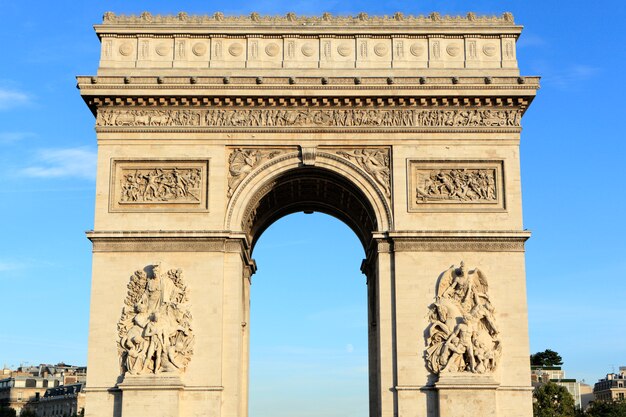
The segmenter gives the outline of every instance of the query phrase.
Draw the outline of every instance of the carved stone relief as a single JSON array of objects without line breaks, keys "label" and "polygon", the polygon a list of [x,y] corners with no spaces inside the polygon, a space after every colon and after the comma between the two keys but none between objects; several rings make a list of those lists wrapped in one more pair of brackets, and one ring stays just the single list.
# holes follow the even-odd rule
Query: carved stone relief
[{"label": "carved stone relief", "polygon": [[428,174],[421,177],[416,188],[416,202],[442,201],[461,202],[493,202],[497,201],[495,182],[495,178],[496,174],[494,169],[477,169],[473,170],[461,169],[448,169],[446,170],[431,170]]},{"label": "carved stone relief", "polygon": [[107,58],[111,58],[112,54],[112,49],[113,41],[110,39],[106,39],[102,41],[103,57],[109,59]]},{"label": "carved stone relief", "polygon": [[385,127],[390,128],[418,128],[441,127],[471,128],[504,127],[519,127],[522,113],[519,109],[496,110],[488,109],[452,109],[446,110],[424,109],[312,109],[308,108],[268,109],[214,109],[198,110],[162,109],[122,110],[103,108],[98,111],[96,127],[209,127],[244,128],[263,128],[270,129],[275,127],[312,128],[320,127],[363,128]]},{"label": "carved stone relief", "polygon": [[284,151],[276,149],[246,149],[239,148],[232,150],[229,159],[228,190],[227,195],[230,199],[237,187],[249,173],[264,162],[269,160],[280,154],[284,153]]},{"label": "carved stone relief", "polygon": [[504,209],[504,192],[502,178],[502,162],[498,161],[409,161],[408,171],[409,185],[409,211],[417,211],[427,209],[438,209],[451,210],[476,209],[499,210]]},{"label": "carved stone relief", "polygon": [[112,211],[155,210],[202,210],[207,208],[207,183],[208,161],[190,161],[186,160],[174,161],[133,161],[117,160],[113,162],[112,177],[111,207]]},{"label": "carved stone relief", "polygon": [[430,306],[429,325],[426,331],[426,343],[425,358],[428,369],[434,374],[451,373],[490,373],[496,369],[502,348],[494,314],[494,309],[489,298],[487,278],[478,268],[469,271],[462,261],[459,267],[452,266],[440,276],[437,286],[435,302]]},{"label": "carved stone relief", "polygon": [[122,189],[120,204],[144,202],[149,202],[162,203],[181,201],[188,202],[201,202],[201,172],[200,168],[184,169],[173,168],[167,169],[154,168],[150,169],[123,170],[124,174],[120,185]]},{"label": "carved stone relief", "polygon": [[336,151],[337,154],[347,159],[356,164],[367,172],[383,189],[386,196],[391,197],[390,159],[389,148],[361,148],[363,149],[345,150]]},{"label": "carved stone relief", "polygon": [[118,327],[118,347],[122,374],[129,374],[133,375],[184,372],[192,356],[194,339],[191,323],[192,318],[188,303],[188,291],[180,269],[172,269],[166,272],[162,271],[160,264],[156,263],[136,272],[131,276],[125,301]]}]

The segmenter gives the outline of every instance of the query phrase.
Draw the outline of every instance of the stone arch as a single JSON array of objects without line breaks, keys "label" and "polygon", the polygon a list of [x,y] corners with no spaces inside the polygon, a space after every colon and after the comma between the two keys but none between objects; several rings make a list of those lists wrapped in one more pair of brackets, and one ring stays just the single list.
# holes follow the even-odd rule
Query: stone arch
[{"label": "stone arch", "polygon": [[271,159],[252,171],[235,189],[226,211],[225,229],[230,230],[240,230],[245,233],[253,247],[261,233],[275,221],[284,216],[299,211],[317,211],[334,216],[346,223],[357,235],[367,251],[373,232],[383,232],[391,229],[393,222],[390,202],[384,191],[367,172],[355,164],[331,152],[317,151],[315,155],[314,163],[304,163],[300,152],[289,152]]}]

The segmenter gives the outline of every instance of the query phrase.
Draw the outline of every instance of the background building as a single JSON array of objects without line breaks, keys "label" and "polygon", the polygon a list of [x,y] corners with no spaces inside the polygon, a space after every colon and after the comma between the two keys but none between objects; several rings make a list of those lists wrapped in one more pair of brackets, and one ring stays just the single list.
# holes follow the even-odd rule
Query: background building
[{"label": "background building", "polygon": [[84,395],[83,391],[84,383],[76,383],[47,389],[41,398],[28,406],[35,411],[38,417],[63,417],[67,416],[80,415],[84,408]]},{"label": "background building", "polygon": [[15,409],[18,416],[25,407],[32,408],[45,394],[48,389],[55,388],[71,384],[84,383],[86,375],[86,367],[79,367],[61,363],[56,365],[43,364],[36,366],[21,366],[15,370],[3,369],[0,373],[0,406],[5,406]]},{"label": "background building", "polygon": [[613,373],[607,374],[606,378],[598,381],[594,386],[593,390],[595,401],[625,400],[626,396],[626,366],[621,366],[619,369],[619,373]]},{"label": "background building", "polygon": [[586,402],[583,402],[583,398],[581,394],[581,383],[574,379],[565,378],[565,373],[560,366],[539,366],[531,365],[531,380],[533,387],[537,387],[548,382],[552,382],[558,385],[565,387],[574,398],[575,406],[581,408],[585,407],[588,403],[589,399],[585,397]]}]

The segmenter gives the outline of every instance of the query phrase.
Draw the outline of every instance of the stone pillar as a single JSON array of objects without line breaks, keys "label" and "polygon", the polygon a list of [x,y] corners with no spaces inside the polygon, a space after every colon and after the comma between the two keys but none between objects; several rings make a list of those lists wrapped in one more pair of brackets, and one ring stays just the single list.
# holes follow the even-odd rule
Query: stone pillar
[{"label": "stone pillar", "polygon": [[396,406],[396,394],[395,390],[396,368],[395,318],[395,289],[393,273],[393,256],[390,243],[382,239],[376,241],[377,249],[377,255],[375,275],[377,292],[376,307],[377,347],[378,355],[377,362],[378,412],[377,416],[384,417],[392,417],[397,415]]},{"label": "stone pillar", "polygon": [[241,360],[242,364],[241,385],[242,383],[242,396],[240,404],[240,416],[244,417],[248,415],[249,391],[249,372],[250,350],[250,333],[249,329],[250,317],[250,295],[251,275],[254,271],[254,265],[244,267],[242,285],[242,305],[244,321],[242,323],[242,337],[243,341],[242,358]]},{"label": "stone pillar", "polygon": [[248,319],[246,308],[248,291],[246,283],[249,273],[244,265],[245,253],[244,243],[233,240],[226,243],[224,257],[224,277],[223,338],[222,380],[224,388],[223,404],[221,417],[242,417],[247,415],[247,392],[248,370],[247,357],[248,353],[246,324]]}]

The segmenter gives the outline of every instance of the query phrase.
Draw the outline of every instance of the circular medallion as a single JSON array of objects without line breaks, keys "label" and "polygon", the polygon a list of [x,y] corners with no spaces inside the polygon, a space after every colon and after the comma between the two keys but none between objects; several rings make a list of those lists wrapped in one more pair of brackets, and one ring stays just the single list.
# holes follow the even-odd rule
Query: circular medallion
[{"label": "circular medallion", "polygon": [[119,48],[119,53],[124,56],[129,56],[133,51],[133,47],[131,43],[129,42],[124,42],[126,43],[122,43]]},{"label": "circular medallion", "polygon": [[423,55],[425,49],[423,45],[416,43],[415,43],[410,46],[410,51],[412,55],[418,57],[422,55]]},{"label": "circular medallion", "polygon": [[487,56],[491,57],[495,55],[497,50],[496,46],[494,44],[490,43],[491,44],[485,44],[482,49],[484,54]]},{"label": "circular medallion", "polygon": [[352,47],[351,49],[350,46],[346,44],[342,44],[337,47],[337,51],[340,56],[345,57],[349,56],[352,51]]},{"label": "circular medallion", "polygon": [[155,52],[160,56],[165,56],[169,53],[170,49],[169,45],[168,45],[164,43],[160,43],[162,44],[157,45],[155,49]]},{"label": "circular medallion", "polygon": [[446,52],[447,52],[449,56],[455,57],[455,56],[459,55],[460,51],[461,50],[459,46],[455,44],[451,44],[446,47]]},{"label": "circular medallion", "polygon": [[243,47],[242,45],[238,43],[235,43],[229,46],[228,50],[231,55],[236,57],[237,56],[241,55],[243,51]]},{"label": "circular medallion", "polygon": [[200,42],[197,42],[192,46],[192,50],[193,54],[197,56],[201,56],[205,55],[207,51],[207,47],[205,43]]},{"label": "circular medallion", "polygon": [[270,43],[265,47],[265,51],[268,56],[272,57],[276,56],[279,52],[280,51],[280,47],[275,43]]},{"label": "circular medallion", "polygon": [[374,46],[374,52],[377,56],[382,57],[388,54],[388,46],[384,43],[379,43]]},{"label": "circular medallion", "polygon": [[302,54],[307,57],[311,57],[315,53],[315,49],[309,44],[304,44],[301,49]]}]

